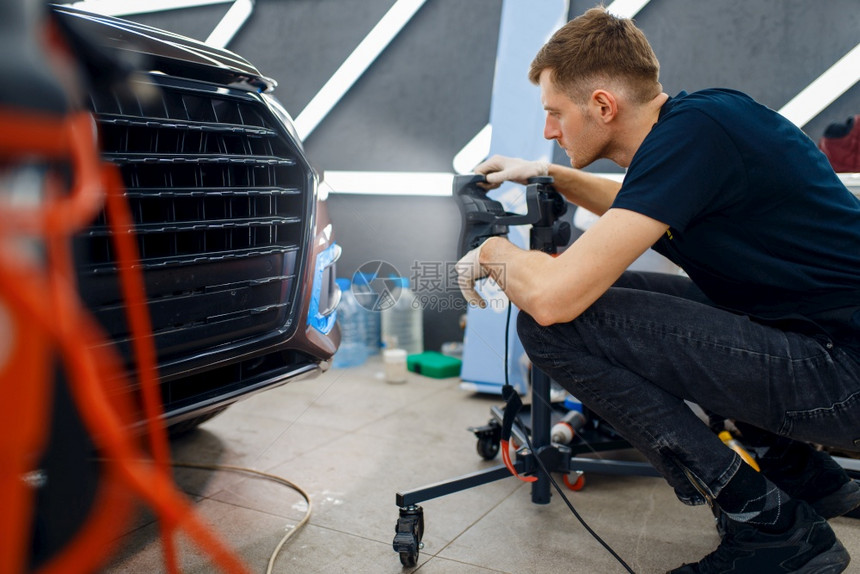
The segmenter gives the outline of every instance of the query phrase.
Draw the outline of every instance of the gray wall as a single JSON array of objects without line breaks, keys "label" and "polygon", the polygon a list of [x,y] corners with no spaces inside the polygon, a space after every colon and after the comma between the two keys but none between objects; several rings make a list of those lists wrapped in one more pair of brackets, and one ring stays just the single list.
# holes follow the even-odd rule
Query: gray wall
[{"label": "gray wall", "polygon": [[[502,0],[429,0],[305,143],[312,161],[320,170],[451,171],[451,158],[488,122]],[[716,86],[740,89],[777,110],[857,43],[860,17],[856,0],[653,0],[635,17],[661,60],[663,85],[668,94]],[[257,0],[254,14],[230,46],[280,83],[276,94],[296,116],[395,0]],[[364,262],[385,259],[407,275],[415,265],[451,262],[455,256],[460,217],[450,198],[333,194],[329,202],[338,241],[345,247],[338,274],[348,276]],[[133,19],[204,40],[230,5],[221,5],[137,16]],[[462,336],[458,326],[459,311],[425,311],[425,340],[429,349]],[[817,141],[826,125],[860,112],[860,86],[856,85],[804,128]],[[592,0],[570,0],[570,13],[574,17],[595,4]],[[619,171],[610,161],[599,161],[591,171]],[[566,161],[560,153],[555,161]]]}]

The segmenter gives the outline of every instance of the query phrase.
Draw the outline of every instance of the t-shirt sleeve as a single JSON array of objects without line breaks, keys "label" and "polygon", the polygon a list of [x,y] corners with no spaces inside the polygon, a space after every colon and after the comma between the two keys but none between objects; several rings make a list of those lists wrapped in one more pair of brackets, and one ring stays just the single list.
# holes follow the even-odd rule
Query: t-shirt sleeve
[{"label": "t-shirt sleeve", "polygon": [[668,225],[675,230],[682,231],[699,215],[720,203],[731,201],[731,190],[740,188],[730,180],[743,176],[742,163],[736,148],[721,127],[706,114],[696,110],[687,110],[673,113],[656,124],[635,155],[613,206],[638,212]]}]

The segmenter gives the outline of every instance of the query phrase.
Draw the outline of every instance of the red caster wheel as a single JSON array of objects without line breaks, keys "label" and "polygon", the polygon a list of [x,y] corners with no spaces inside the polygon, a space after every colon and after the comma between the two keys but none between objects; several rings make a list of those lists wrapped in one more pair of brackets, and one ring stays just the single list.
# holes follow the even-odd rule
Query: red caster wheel
[{"label": "red caster wheel", "polygon": [[573,473],[577,477],[572,483],[570,480],[570,474],[565,474],[563,477],[563,482],[570,490],[574,491],[578,491],[582,489],[585,485],[585,478],[584,473],[578,471]]}]

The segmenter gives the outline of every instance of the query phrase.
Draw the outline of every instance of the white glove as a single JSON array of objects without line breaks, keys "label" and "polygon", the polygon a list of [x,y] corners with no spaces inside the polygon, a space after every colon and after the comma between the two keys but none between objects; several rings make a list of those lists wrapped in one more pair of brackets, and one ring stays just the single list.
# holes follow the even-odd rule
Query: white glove
[{"label": "white glove", "polygon": [[528,183],[528,178],[548,175],[549,162],[542,160],[531,161],[496,155],[474,168],[475,173],[486,175],[487,185],[481,186],[487,189],[494,189],[498,187],[505,181],[512,181],[524,185]]},{"label": "white glove", "polygon": [[455,266],[458,276],[457,281],[461,292],[469,305],[473,305],[486,309],[487,303],[478,293],[475,289],[476,282],[489,276],[489,272],[482,267],[479,261],[480,252],[483,245],[483,242],[480,246],[470,251],[459,260]]}]

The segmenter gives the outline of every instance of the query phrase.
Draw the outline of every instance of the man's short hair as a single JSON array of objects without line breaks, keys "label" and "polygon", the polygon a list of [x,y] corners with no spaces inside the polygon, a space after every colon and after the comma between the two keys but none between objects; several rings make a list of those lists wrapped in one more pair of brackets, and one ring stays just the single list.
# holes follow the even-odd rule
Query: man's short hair
[{"label": "man's short hair", "polygon": [[537,85],[544,69],[551,69],[554,87],[567,94],[576,103],[584,103],[595,87],[597,80],[613,82],[623,88],[630,99],[637,103],[644,103],[656,97],[662,90],[659,80],[659,63],[643,32],[630,19],[617,17],[607,12],[604,7],[598,6],[587,11],[560,28],[539,51],[530,65],[529,79]]}]

